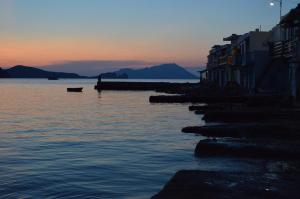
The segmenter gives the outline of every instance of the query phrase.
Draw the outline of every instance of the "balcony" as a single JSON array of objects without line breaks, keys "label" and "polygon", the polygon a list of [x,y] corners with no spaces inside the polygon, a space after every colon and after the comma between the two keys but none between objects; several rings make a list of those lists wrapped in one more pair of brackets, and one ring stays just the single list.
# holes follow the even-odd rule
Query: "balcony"
[{"label": "balcony", "polygon": [[285,43],[284,48],[284,56],[287,58],[292,58],[297,56],[297,42],[295,39],[294,41],[290,41]]},{"label": "balcony", "polygon": [[218,64],[219,66],[226,65],[228,62],[228,56],[226,55],[222,56],[220,56],[218,60]]},{"label": "balcony", "polygon": [[292,40],[294,41],[285,41],[273,42],[270,49],[271,55],[273,59],[280,59],[284,58],[287,59],[294,58],[298,56],[297,53],[298,43],[297,45],[297,40]]}]

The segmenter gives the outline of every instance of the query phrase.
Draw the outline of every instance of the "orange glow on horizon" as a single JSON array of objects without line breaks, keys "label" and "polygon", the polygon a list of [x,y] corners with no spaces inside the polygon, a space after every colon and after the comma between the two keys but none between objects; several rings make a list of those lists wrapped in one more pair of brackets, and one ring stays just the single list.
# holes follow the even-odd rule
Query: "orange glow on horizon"
[{"label": "orange glow on horizon", "polygon": [[97,39],[70,38],[40,39],[0,39],[1,44],[0,53],[0,66],[7,67],[19,64],[34,66],[44,66],[66,60],[70,61],[83,60],[141,60],[149,62],[170,62],[183,63],[187,65],[199,65],[206,61],[206,55],[202,57],[198,51],[194,49],[190,49],[182,47],[182,49],[173,49],[172,47],[165,45],[159,45],[158,42],[150,41],[145,42],[133,41],[112,41]]}]

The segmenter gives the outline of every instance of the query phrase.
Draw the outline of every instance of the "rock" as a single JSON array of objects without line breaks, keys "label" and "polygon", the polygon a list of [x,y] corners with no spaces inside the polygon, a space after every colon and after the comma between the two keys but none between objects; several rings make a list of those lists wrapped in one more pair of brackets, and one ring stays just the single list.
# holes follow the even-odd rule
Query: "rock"
[{"label": "rock", "polygon": [[149,101],[152,103],[185,103],[200,102],[200,99],[191,97],[190,96],[182,95],[173,95],[169,96],[165,95],[161,95],[159,96],[150,96]]},{"label": "rock", "polygon": [[186,127],[182,129],[182,132],[187,133],[192,133],[199,134],[203,136],[212,137],[221,137],[244,138],[253,138],[272,139],[289,140],[293,140],[295,139],[300,140],[300,125],[294,124],[266,124],[256,123],[254,124],[226,124],[222,125],[202,126]]},{"label": "rock", "polygon": [[102,81],[100,84],[99,81],[95,87],[96,90],[123,90],[144,91],[155,91],[168,92],[173,93],[177,91],[179,93],[183,92],[184,89],[197,87],[200,84],[196,83],[179,83],[159,82],[108,82]]},{"label": "rock", "polygon": [[290,159],[300,159],[300,146],[298,142],[294,142],[288,141],[290,142],[276,141],[278,142],[272,141],[273,142],[267,141],[255,141],[236,139],[207,139],[205,140],[201,140],[197,145],[195,151],[195,155],[199,157],[215,156],[219,156],[219,157],[223,156],[234,157],[248,158],[271,159],[277,159],[281,160]]},{"label": "rock", "polygon": [[150,96],[149,101],[152,103],[230,103],[228,102],[237,103],[243,102],[247,99],[244,97],[229,97],[209,96],[204,97],[206,96],[190,95],[162,95],[158,96]]},{"label": "rock", "polygon": [[276,120],[281,121],[285,120],[286,121],[300,121],[300,111],[296,110],[263,110],[265,109],[257,110],[251,110],[247,109],[247,110],[217,111],[212,111],[206,112],[203,118],[206,122],[226,122],[230,123],[253,122],[261,122],[272,121]]},{"label": "rock", "polygon": [[299,187],[300,179],[299,173],[294,174],[288,173],[269,173],[255,172],[251,173],[247,172],[216,172],[193,170],[191,171],[183,170],[176,173],[175,175],[158,194],[152,197],[152,199],[230,199],[234,198],[241,199],[293,199],[299,198]]},{"label": "rock", "polygon": [[202,105],[194,106],[196,105],[190,106],[189,105],[189,110],[192,111],[209,111],[220,110],[224,110],[225,106],[224,108],[225,105],[218,104],[214,105],[208,104],[210,105]]},{"label": "rock", "polygon": [[261,108],[270,107],[279,107],[277,106],[284,107],[292,107],[292,105],[290,99],[283,95],[278,95],[271,94],[267,95],[256,95],[248,96],[248,101],[247,99],[246,105],[249,107],[263,107]]}]

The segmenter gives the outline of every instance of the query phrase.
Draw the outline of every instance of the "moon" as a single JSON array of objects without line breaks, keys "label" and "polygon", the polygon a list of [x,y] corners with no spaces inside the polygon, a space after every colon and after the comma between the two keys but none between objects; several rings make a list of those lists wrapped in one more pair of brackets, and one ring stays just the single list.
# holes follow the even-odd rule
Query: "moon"
[{"label": "moon", "polygon": [[270,6],[274,6],[275,5],[274,2],[270,2]]}]

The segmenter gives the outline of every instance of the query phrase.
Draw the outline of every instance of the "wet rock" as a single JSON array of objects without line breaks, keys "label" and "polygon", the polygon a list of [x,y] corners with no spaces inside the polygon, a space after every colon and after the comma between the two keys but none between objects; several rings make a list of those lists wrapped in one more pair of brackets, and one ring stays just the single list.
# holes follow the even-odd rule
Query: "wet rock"
[{"label": "wet rock", "polygon": [[165,95],[161,95],[159,96],[150,96],[149,101],[152,103],[194,103],[202,101],[196,97],[192,97],[184,95],[175,95],[169,96]]},{"label": "wet rock", "polygon": [[270,139],[293,140],[295,139],[300,140],[300,125],[294,124],[265,124],[258,123],[254,124],[228,124],[220,125],[202,126],[186,127],[182,129],[182,132],[187,133],[192,133],[199,134],[203,136],[212,137],[221,137],[244,138],[255,138]]},{"label": "wet rock", "polygon": [[189,110],[192,111],[209,111],[220,110],[224,110],[225,106],[224,108],[225,105],[221,105],[215,104],[217,105],[213,105],[209,104],[211,105],[200,105],[196,106],[198,105],[189,106]]},{"label": "wet rock", "polygon": [[96,84],[95,89],[100,91],[103,90],[124,90],[143,91],[147,91],[151,90],[152,91],[156,91],[172,93],[182,93],[187,89],[193,88],[199,86],[199,83],[179,83],[159,82],[105,82],[101,81],[103,82]]},{"label": "wet rock", "polygon": [[175,175],[158,194],[152,197],[152,199],[230,199],[234,198],[241,199],[285,199],[291,199],[298,198],[299,194],[299,172],[295,175],[288,173],[267,173],[255,172],[251,173],[247,172],[214,172],[194,170],[190,171],[183,170],[176,173]]},{"label": "wet rock", "polygon": [[286,142],[280,141],[258,141],[235,139],[208,139],[202,140],[197,144],[195,151],[195,155],[199,157],[214,156],[220,157],[222,156],[235,157],[248,158],[271,159],[279,159],[283,160],[288,159],[300,159],[300,144],[296,141],[294,142],[290,141]]},{"label": "wet rock", "polygon": [[243,110],[221,111],[212,111],[206,112],[203,118],[206,122],[226,122],[231,123],[252,122],[263,122],[276,120],[281,121],[285,120],[288,121],[300,121],[300,111],[296,110],[273,110],[275,111],[262,109],[260,110]]},{"label": "wet rock", "polygon": [[284,107],[288,107],[293,108],[291,98],[288,97],[283,95],[278,95],[270,94],[268,95],[256,95],[248,96],[248,101],[247,99],[246,105],[249,107],[263,107],[261,108],[269,107],[278,107],[276,106]]},{"label": "wet rock", "polygon": [[149,101],[152,103],[230,103],[228,102],[237,103],[243,102],[247,99],[243,97],[226,97],[208,96],[188,95],[161,95],[159,96],[150,96]]}]

